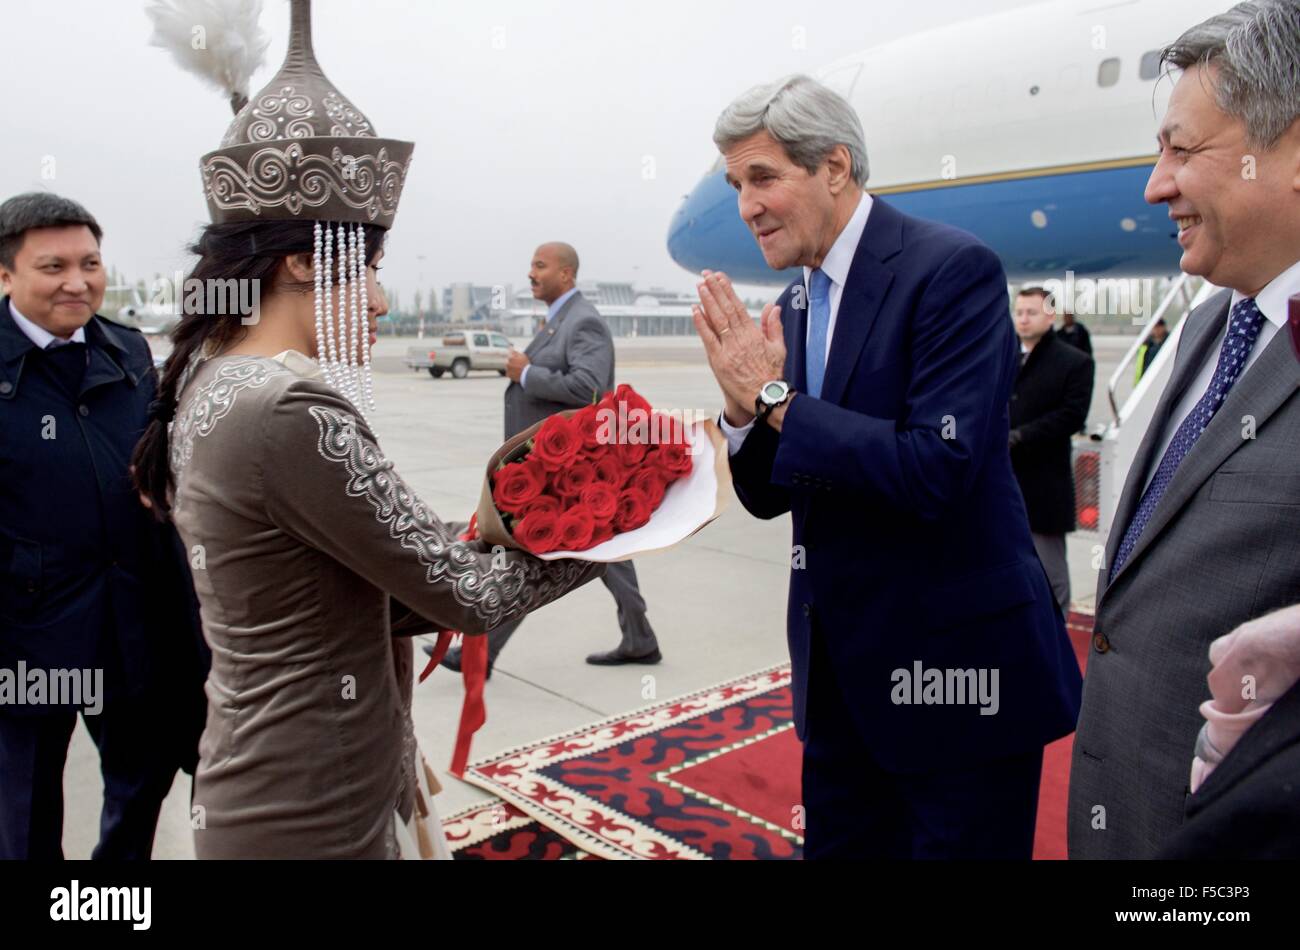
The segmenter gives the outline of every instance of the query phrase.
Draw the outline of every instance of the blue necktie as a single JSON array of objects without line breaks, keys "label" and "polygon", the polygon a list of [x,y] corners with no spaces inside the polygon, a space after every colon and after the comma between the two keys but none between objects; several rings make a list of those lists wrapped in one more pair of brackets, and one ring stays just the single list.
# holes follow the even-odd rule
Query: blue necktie
[{"label": "blue necktie", "polygon": [[1264,318],[1253,298],[1243,298],[1233,309],[1216,368],[1207,390],[1179,426],[1142,498],[1117,551],[1110,575],[1112,581],[1128,559],[1143,531],[1172,480],[1179,465],[1191,450],[1224,402],[1230,390],[1240,375],[1258,337]]},{"label": "blue necktie", "polygon": [[828,329],[830,317],[830,295],[831,279],[820,268],[812,271],[810,283],[810,328],[807,342],[806,369],[808,393],[815,398],[820,397],[825,373]]}]

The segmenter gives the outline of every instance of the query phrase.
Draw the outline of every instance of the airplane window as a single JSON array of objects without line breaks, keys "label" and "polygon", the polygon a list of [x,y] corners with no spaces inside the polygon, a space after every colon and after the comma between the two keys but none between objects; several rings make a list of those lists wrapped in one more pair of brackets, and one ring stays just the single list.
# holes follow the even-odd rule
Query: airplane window
[{"label": "airplane window", "polygon": [[1105,88],[1113,86],[1118,82],[1120,73],[1120,59],[1111,57],[1102,61],[1099,67],[1098,74],[1098,83],[1100,87]]},{"label": "airplane window", "polygon": [[1159,76],[1161,63],[1161,50],[1153,50],[1148,52],[1144,53],[1140,61],[1139,72],[1140,79],[1145,81],[1154,80]]}]

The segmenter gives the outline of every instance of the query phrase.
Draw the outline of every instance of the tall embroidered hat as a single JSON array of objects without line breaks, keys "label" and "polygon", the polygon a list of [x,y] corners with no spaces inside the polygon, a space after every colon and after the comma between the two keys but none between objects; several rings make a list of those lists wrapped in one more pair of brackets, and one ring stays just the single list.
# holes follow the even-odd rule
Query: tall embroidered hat
[{"label": "tall embroidered hat", "polygon": [[[391,228],[414,150],[414,143],[378,137],[370,122],[323,73],[312,48],[310,0],[292,0],[289,48],[280,70],[260,92],[248,98],[247,81],[259,64],[266,42],[257,25],[261,0],[157,0],[149,11],[155,23],[154,43],[170,50],[182,66],[225,89],[237,114],[217,149],[203,156],[200,163],[207,205],[212,223],[300,220],[314,223],[315,297],[318,360],[326,380],[362,410],[373,405],[368,339],[361,337],[368,322],[363,224]],[[196,51],[193,36],[202,28],[205,41]],[[324,293],[331,284],[338,284],[338,294]]]}]

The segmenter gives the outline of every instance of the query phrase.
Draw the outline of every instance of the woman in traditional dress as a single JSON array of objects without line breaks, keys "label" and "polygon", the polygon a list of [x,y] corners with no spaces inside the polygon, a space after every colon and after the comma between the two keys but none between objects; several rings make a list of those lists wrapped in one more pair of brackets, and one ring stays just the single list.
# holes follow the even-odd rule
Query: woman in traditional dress
[{"label": "woman in traditional dress", "polygon": [[199,257],[185,289],[234,288],[224,281],[258,281],[261,311],[251,319],[204,294],[188,297],[148,428],[134,458],[137,486],[156,512],[173,519],[188,549],[213,662],[206,688],[209,707],[193,794],[196,854],[201,858],[442,856],[447,852],[429,795],[431,777],[418,752],[411,725],[412,642],[396,634],[451,628],[475,634],[532,611],[599,575],[600,565],[568,560],[544,562],[517,551],[490,551],[482,541],[458,541],[462,528],[445,524],[411,491],[384,457],[366,416],[373,405],[369,361],[377,320],[388,308],[375,273],[412,152],[411,144],[376,138],[367,120],[324,77],[312,56],[308,3],[294,0],[290,51],[279,74],[240,110],[220,149],[204,157],[202,167],[212,221],[192,249]]}]

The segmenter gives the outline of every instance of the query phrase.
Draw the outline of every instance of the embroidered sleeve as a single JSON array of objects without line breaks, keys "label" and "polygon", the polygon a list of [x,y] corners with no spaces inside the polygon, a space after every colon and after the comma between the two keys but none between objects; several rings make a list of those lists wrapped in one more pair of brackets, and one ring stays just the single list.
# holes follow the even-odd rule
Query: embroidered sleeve
[{"label": "embroidered sleeve", "polygon": [[478,634],[537,609],[601,574],[602,566],[575,560],[543,561],[519,551],[491,550],[483,541],[463,542],[413,493],[380,450],[365,421],[358,417],[348,402],[318,381],[296,380],[281,395],[263,433],[262,477],[269,516],[286,532],[336,560],[442,628]]}]

